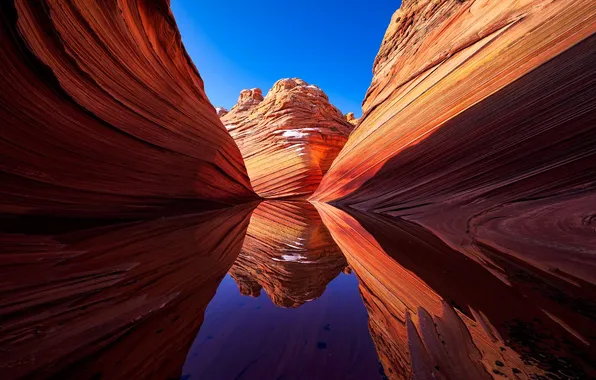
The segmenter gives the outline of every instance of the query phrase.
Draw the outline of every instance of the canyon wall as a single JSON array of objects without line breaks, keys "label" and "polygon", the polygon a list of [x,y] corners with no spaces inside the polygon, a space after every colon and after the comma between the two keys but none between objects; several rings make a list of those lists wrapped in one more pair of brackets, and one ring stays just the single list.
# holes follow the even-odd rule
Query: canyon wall
[{"label": "canyon wall", "polygon": [[1,2],[0,7],[1,32],[0,51],[0,118],[2,122],[0,145],[0,215],[47,215],[69,217],[118,218],[151,214],[166,209],[210,208],[239,203],[255,198],[238,148],[221,123],[205,94],[201,77],[183,47],[167,0],[55,1],[14,0]]},{"label": "canyon wall", "polygon": [[239,147],[244,158],[252,186],[261,197],[270,198],[306,197],[312,194],[318,186],[322,178],[345,143],[353,127],[343,116],[337,108],[330,104],[327,95],[319,88],[296,78],[290,78],[277,81],[264,98],[260,89],[243,90],[236,105],[221,119]]},{"label": "canyon wall", "polygon": [[506,269],[486,252],[500,252],[502,257],[523,262],[578,286],[596,283],[595,253],[596,179],[596,15],[593,1],[472,1],[406,1],[392,18],[373,68],[374,77],[363,104],[363,117],[324,178],[313,199],[410,220],[432,231],[451,246],[487,268],[506,282]]}]

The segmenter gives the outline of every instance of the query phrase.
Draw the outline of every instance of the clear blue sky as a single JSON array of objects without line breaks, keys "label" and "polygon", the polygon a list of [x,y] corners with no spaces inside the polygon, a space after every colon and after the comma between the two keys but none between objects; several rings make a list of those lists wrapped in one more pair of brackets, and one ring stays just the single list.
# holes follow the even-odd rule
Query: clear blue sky
[{"label": "clear blue sky", "polygon": [[286,1],[282,0],[233,0],[225,1],[203,0],[171,0],[171,6],[181,32],[184,44],[204,80],[207,93],[213,105],[230,108],[235,104],[240,91],[245,88],[260,87],[265,94],[278,79],[289,77],[298,77],[323,89],[332,101],[343,113],[352,112],[359,116],[361,112],[361,104],[372,77],[372,65],[392,15],[400,7],[400,1],[380,0],[355,1],[321,0]]}]

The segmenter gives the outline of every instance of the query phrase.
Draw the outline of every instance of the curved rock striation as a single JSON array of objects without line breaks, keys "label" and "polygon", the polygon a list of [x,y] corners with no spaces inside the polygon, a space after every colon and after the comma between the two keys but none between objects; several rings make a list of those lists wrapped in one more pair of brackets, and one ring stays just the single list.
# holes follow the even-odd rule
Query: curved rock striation
[{"label": "curved rock striation", "polygon": [[374,77],[363,105],[363,117],[325,177],[313,199],[333,202],[358,209],[407,218],[427,227],[449,244],[504,278],[505,270],[486,254],[485,245],[574,283],[596,283],[594,231],[596,173],[596,61],[595,10],[592,1],[434,1],[407,1],[394,15],[374,64]]},{"label": "curved rock striation", "polygon": [[52,236],[0,234],[0,320],[2,324],[0,370],[4,379],[31,379],[64,378],[83,379],[179,378],[186,355],[203,321],[203,315],[220,282],[239,254],[255,202],[228,209],[100,228]]},{"label": "curved rock striation", "polygon": [[191,203],[203,208],[235,204],[255,198],[238,148],[221,123],[205,94],[201,77],[183,47],[168,1],[164,0],[89,1],[85,0],[55,1],[14,0],[1,2],[0,7],[1,30],[0,37],[0,118],[2,122],[0,145],[0,213],[14,215],[48,215],[68,217],[134,217],[170,208],[188,208]]},{"label": "curved rock striation", "polygon": [[343,116],[339,110],[329,103],[328,97],[322,90],[299,79],[280,79],[264,98],[260,89],[243,90],[236,105],[223,117],[222,121],[238,145],[244,158],[252,186],[261,197],[272,198],[304,197],[313,193],[347,139],[353,127]]},{"label": "curved rock striation", "polygon": [[502,252],[490,252],[494,259],[505,270],[508,284],[489,270],[450,247],[426,229],[412,222],[351,210],[343,211],[323,203],[315,203],[326,226],[346,257],[359,282],[361,294],[369,314],[369,327],[387,377],[391,379],[471,379],[513,378],[517,379],[554,378],[577,379],[592,378],[596,373],[593,329],[596,300],[594,286],[587,285],[580,287],[511,260]]},{"label": "curved rock striation", "polygon": [[254,211],[240,255],[230,270],[230,274],[237,283],[242,294],[258,297],[262,288],[276,306],[289,308],[294,308],[321,296],[329,283],[343,271],[347,264],[345,258],[329,234],[315,208],[307,201],[263,201]]}]

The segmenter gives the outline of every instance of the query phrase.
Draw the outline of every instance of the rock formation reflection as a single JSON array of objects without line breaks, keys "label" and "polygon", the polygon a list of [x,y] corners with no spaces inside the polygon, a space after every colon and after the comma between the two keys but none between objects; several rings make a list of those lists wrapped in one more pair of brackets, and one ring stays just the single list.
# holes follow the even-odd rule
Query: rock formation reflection
[{"label": "rock formation reflection", "polygon": [[191,379],[292,379],[325,380],[329,379],[382,380],[384,375],[368,329],[368,317],[359,292],[356,277],[350,273],[346,260],[329,233],[315,208],[306,201],[264,201],[254,210],[241,253],[217,291],[205,314],[205,321],[190,350],[183,368],[183,378]]},{"label": "rock formation reflection", "polygon": [[342,250],[359,280],[361,293],[369,314],[370,331],[387,375],[390,379],[488,379],[501,376],[517,379],[539,378],[572,379],[593,378],[596,374],[593,363],[596,356],[594,348],[595,292],[589,284],[574,285],[499,252],[489,252],[508,277],[504,279],[449,246],[425,229],[414,223],[350,210],[346,212],[325,204],[317,204],[323,221]]},{"label": "rock formation reflection", "polygon": [[243,295],[259,296],[262,287],[275,305],[282,307],[297,307],[322,295],[329,282],[335,278],[347,265],[345,258],[322,223],[317,211],[308,201],[264,201],[254,210],[242,251],[229,272],[238,284]]},{"label": "rock formation reflection", "polygon": [[130,379],[161,379],[178,377],[186,354],[203,320],[203,313],[223,277],[239,254],[252,211],[257,204],[249,204],[231,209],[95,229],[53,236],[0,235],[0,330],[0,372],[3,379],[23,378]]}]

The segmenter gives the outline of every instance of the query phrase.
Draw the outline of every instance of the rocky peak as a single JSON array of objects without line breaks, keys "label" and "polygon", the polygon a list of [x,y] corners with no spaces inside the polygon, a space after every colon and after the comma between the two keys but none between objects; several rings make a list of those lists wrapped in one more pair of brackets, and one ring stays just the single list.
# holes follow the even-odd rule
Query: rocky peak
[{"label": "rocky peak", "polygon": [[349,112],[344,116],[346,121],[347,121],[353,125],[355,125],[358,123],[359,119],[355,118],[355,116],[353,112]]},{"label": "rocky peak", "polygon": [[232,108],[234,109],[238,108],[243,109],[247,109],[262,102],[263,100],[262,90],[258,88],[254,88],[250,89],[245,89],[241,91],[238,100],[237,104]]},{"label": "rocky peak", "polygon": [[310,84],[303,80],[298,78],[285,78],[277,81],[270,90],[267,95],[267,97],[278,97],[281,95],[290,94],[294,94],[307,96],[314,97],[319,97],[323,98],[328,103],[328,98],[326,94],[318,86]]},{"label": "rocky peak", "polygon": [[220,118],[224,116],[230,111],[225,108],[221,107],[215,107],[216,112],[218,117],[220,117]]}]

